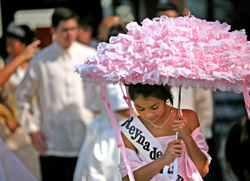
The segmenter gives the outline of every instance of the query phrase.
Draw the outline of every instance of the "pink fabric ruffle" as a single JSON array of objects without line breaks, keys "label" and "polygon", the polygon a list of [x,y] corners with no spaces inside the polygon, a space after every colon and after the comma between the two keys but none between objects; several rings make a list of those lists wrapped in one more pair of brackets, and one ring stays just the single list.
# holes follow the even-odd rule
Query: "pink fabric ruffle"
[{"label": "pink fabric ruffle", "polygon": [[[182,157],[177,160],[179,160],[178,165],[178,173],[183,177],[185,181],[202,181],[202,178],[193,162],[189,156],[185,146],[183,142],[183,152]],[[139,153],[137,155],[136,152],[130,149],[126,149],[129,159],[132,170],[134,171],[147,164],[148,164],[148,162],[144,156]],[[212,159],[208,153],[208,146],[207,146],[205,138],[200,127],[199,127],[193,131],[192,136],[197,145],[206,156],[208,159],[210,163]],[[167,148],[168,143],[174,140],[175,140],[175,135],[171,136],[161,137],[156,138],[162,146],[164,150]],[[121,158],[121,162],[119,165],[120,172],[122,177],[126,176],[127,174],[126,166],[122,159]],[[162,181],[162,177],[161,178],[158,174],[149,181]]]},{"label": "pink fabric ruffle", "polygon": [[129,84],[130,83],[167,84],[171,86],[194,87],[200,87],[206,89],[219,89],[223,91],[233,91],[237,93],[242,92],[241,82],[244,81],[249,85],[250,63],[250,44],[247,40],[245,30],[235,31],[230,31],[230,26],[225,23],[220,23],[219,21],[211,22],[199,19],[193,16],[173,18],[162,16],[160,18],[148,19],[143,20],[142,25],[132,22],[127,25],[128,33],[115,36],[110,38],[110,43],[100,43],[98,47],[98,54],[91,56],[75,65],[74,70],[79,73],[84,81],[91,82],[98,82],[98,76],[103,82],[112,83],[116,83],[120,82]]},{"label": "pink fabric ruffle", "polygon": [[[179,161],[178,166],[180,170],[182,166],[183,167],[185,168],[185,172],[183,172],[183,177],[185,174],[185,176],[184,180],[197,181],[201,181],[203,180],[198,171],[196,167],[188,154],[186,147],[183,155],[181,160],[180,158]],[[208,159],[210,164],[212,158],[211,157],[208,153],[208,149],[209,149],[204,136],[200,127],[193,131],[192,136],[197,145],[200,149],[205,155]],[[181,174],[181,171],[180,172]]]}]

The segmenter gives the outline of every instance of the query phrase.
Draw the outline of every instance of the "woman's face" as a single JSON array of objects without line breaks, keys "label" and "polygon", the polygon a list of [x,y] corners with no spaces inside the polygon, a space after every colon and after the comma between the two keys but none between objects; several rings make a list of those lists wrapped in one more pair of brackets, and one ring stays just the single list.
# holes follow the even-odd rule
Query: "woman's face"
[{"label": "woman's face", "polygon": [[164,100],[153,97],[144,98],[143,96],[139,96],[133,101],[134,103],[134,105],[137,111],[143,119],[144,119],[153,123],[155,123],[160,119],[161,119],[165,112],[166,108],[166,104]]},{"label": "woman's face", "polygon": [[24,49],[25,45],[24,43],[23,43],[19,40],[15,38],[10,37],[6,37],[6,50],[8,54],[8,55],[10,58],[14,58],[16,56]]}]

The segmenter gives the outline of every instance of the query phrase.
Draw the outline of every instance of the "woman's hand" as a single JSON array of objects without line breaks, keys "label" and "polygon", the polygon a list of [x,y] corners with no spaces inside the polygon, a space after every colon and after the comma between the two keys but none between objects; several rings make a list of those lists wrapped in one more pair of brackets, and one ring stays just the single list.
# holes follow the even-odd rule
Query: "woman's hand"
[{"label": "woman's hand", "polygon": [[173,123],[172,128],[175,133],[178,132],[178,137],[180,137],[183,141],[186,138],[191,136],[191,134],[188,126],[188,122],[187,118],[183,116],[180,114],[179,114],[175,116]]},{"label": "woman's hand", "polygon": [[199,121],[197,115],[194,111],[188,110],[186,110],[185,113],[182,111],[183,112],[185,116],[178,114],[174,119],[173,123],[172,128],[174,132],[178,132],[178,135],[179,139],[183,140],[183,142],[185,145],[189,156],[195,165],[201,176],[203,177],[208,173],[209,169],[209,161],[207,157],[203,152],[198,146],[193,138],[191,134],[199,125]]},{"label": "woman's hand", "polygon": [[41,41],[39,40],[37,40],[33,42],[26,46],[22,52],[18,55],[20,57],[20,61],[26,62],[24,61],[30,61],[37,52],[38,51],[38,47],[37,47],[40,43]]},{"label": "woman's hand", "polygon": [[15,122],[13,118],[6,116],[5,118],[7,125],[12,132],[14,132],[19,126],[19,124]]},{"label": "woman's hand", "polygon": [[37,40],[26,46],[24,50],[19,54],[8,64],[2,69],[0,71],[0,78],[1,76],[0,82],[0,86],[2,86],[16,70],[18,66],[20,66],[23,62],[30,61],[31,59],[37,51],[37,47],[40,43],[40,40]]},{"label": "woman's hand", "polygon": [[164,158],[165,156],[166,164],[167,165],[171,163],[176,159],[174,158],[180,158],[182,154],[182,145],[180,141],[180,139],[176,139],[178,140],[174,140],[168,144],[167,148],[163,156]]}]

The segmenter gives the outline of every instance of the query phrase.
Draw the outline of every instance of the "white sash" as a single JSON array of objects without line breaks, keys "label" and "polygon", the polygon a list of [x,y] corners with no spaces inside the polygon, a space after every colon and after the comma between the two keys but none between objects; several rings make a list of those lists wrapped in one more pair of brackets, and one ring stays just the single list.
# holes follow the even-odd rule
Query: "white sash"
[{"label": "white sash", "polygon": [[[155,138],[145,127],[141,122],[136,115],[134,115],[128,119],[124,122],[122,123],[120,128],[123,133],[131,142],[144,157],[150,162],[162,156],[164,152],[162,147],[161,145]],[[172,181],[176,180],[177,176],[177,171],[173,172],[170,172],[169,168],[173,168],[173,163],[169,166],[165,166],[163,170],[163,174],[158,174],[165,180]]]}]

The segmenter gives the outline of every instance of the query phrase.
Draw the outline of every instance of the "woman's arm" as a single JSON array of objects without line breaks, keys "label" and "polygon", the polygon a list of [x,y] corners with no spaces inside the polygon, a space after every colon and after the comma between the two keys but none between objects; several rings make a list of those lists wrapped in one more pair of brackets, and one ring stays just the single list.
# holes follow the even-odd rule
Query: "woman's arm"
[{"label": "woman's arm", "polygon": [[0,71],[0,86],[2,86],[16,70],[19,65],[26,61],[28,61],[33,57],[36,52],[36,51],[35,47],[40,44],[40,40],[36,40],[36,41],[30,44],[18,55],[7,65],[1,70]]},{"label": "woman's arm", "polygon": [[198,127],[199,127],[199,123],[198,118],[195,112],[190,110],[186,110],[182,112],[184,116],[178,114],[173,122],[173,130],[174,132],[178,132],[179,137],[183,140],[186,146],[189,155],[196,167],[202,177],[203,177],[208,173],[209,169],[209,161],[204,153],[199,148],[191,135],[192,132]]},{"label": "woman's arm", "polygon": [[[137,180],[139,181],[144,180],[148,180],[155,176],[157,174],[162,170],[164,166],[168,165],[173,162],[176,157],[180,157],[182,152],[182,146],[180,142],[180,140],[175,140],[171,142],[170,142],[163,156],[162,156],[148,164],[141,167],[133,172],[136,181]],[[129,141],[123,133],[122,132],[122,137],[126,148],[128,148],[134,150],[136,153],[137,151],[137,150],[133,144]],[[129,181],[128,175],[127,175],[121,179],[124,181]]]}]

